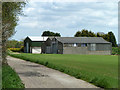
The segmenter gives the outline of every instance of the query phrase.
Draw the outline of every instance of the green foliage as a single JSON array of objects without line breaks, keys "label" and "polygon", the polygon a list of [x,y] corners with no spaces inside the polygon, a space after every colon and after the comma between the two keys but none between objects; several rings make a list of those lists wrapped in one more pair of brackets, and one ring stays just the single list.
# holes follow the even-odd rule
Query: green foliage
[{"label": "green foliage", "polygon": [[16,73],[11,67],[7,65],[3,65],[2,68],[2,86],[3,90],[5,88],[24,88],[24,85],[17,74]]},{"label": "green foliage", "polygon": [[101,36],[107,41],[112,43],[112,47],[117,47],[116,39],[114,34],[112,33],[114,32],[108,32],[108,33]]},{"label": "green foliage", "polygon": [[17,25],[17,23],[19,19],[19,15],[23,15],[23,10],[22,10],[26,3],[24,2],[3,2],[2,5],[2,33],[1,31],[2,35],[2,46],[1,44],[2,48],[2,62],[3,64],[7,64],[7,60],[6,57],[7,51],[6,53],[7,49],[7,42],[10,37],[15,33],[15,28]]},{"label": "green foliage", "polygon": [[89,31],[88,36],[91,37],[96,37],[95,33],[91,31]]},{"label": "green foliage", "polygon": [[28,54],[23,53],[19,54],[9,54],[12,56],[23,59],[29,61],[45,65],[46,66],[60,71],[66,73],[79,79],[82,79],[88,82],[95,84],[97,86],[104,88],[117,88],[118,86],[118,56],[102,55],[70,55],[50,54]]},{"label": "green foliage", "polygon": [[79,32],[75,32],[77,33],[73,36],[77,37],[81,37],[81,33],[82,35],[81,31],[77,31]]},{"label": "green foliage", "polygon": [[111,42],[113,47],[117,47],[115,35],[114,36],[113,32],[108,32],[108,41]]},{"label": "green foliage", "polygon": [[22,46],[20,48],[22,53],[23,51],[24,53],[24,46]]},{"label": "green foliage", "polygon": [[102,34],[103,39],[107,40],[105,41],[109,41],[108,38],[108,34],[104,34],[103,36]]},{"label": "green foliage", "polygon": [[95,37],[96,35],[95,36],[94,32],[83,29],[84,30],[76,32],[77,33],[73,36],[78,37]]},{"label": "green foliage", "polygon": [[[3,2],[2,5],[2,26],[3,32],[2,33],[3,37],[8,39],[10,36],[11,38],[11,34],[12,36],[15,32],[14,33],[15,28],[17,25],[17,21],[19,20],[18,15],[23,15],[23,11],[22,10],[24,6],[25,8],[25,3],[23,2]],[[4,34],[7,34],[5,37]]]},{"label": "green foliage", "polygon": [[112,55],[120,55],[120,48],[118,47],[112,47]]},{"label": "green foliage", "polygon": [[102,36],[98,33],[97,32],[97,37],[101,37]]},{"label": "green foliage", "polygon": [[23,46],[23,41],[12,40],[8,40],[7,43],[7,48],[21,48],[19,47]]},{"label": "green foliage", "polygon": [[42,35],[43,36],[56,36],[60,37],[61,36],[60,33],[56,33],[48,31],[44,31]]}]

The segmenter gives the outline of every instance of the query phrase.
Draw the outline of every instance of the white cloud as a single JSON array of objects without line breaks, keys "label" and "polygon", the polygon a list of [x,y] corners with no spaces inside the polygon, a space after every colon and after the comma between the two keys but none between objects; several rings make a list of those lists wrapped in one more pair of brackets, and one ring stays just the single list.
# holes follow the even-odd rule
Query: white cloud
[{"label": "white cloud", "polygon": [[110,20],[109,19],[108,25],[112,27],[117,27],[118,25],[118,18],[114,18]]},{"label": "white cloud", "polygon": [[31,2],[118,2],[120,0],[28,0]]},{"label": "white cloud", "polygon": [[31,7],[24,10],[25,15],[26,14],[28,14],[34,11],[36,9]]},{"label": "white cloud", "polygon": [[28,22],[20,24],[20,26],[24,27],[28,27],[31,28],[29,27],[34,28],[36,27],[40,24],[38,22]]}]

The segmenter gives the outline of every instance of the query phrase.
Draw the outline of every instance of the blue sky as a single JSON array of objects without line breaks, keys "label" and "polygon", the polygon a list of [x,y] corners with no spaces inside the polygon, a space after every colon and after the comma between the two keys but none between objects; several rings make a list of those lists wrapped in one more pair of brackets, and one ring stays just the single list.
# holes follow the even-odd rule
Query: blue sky
[{"label": "blue sky", "polygon": [[16,32],[14,36],[10,39],[14,39],[19,40],[23,39],[27,36],[41,36],[42,32],[46,30],[50,30],[51,31],[60,33],[63,37],[73,37],[75,33],[79,30],[85,29],[90,30],[96,33],[98,32],[102,32],[106,33],[109,31],[115,32],[114,33],[118,41],[118,3],[116,2],[39,2],[29,1],[29,2],[24,9],[24,14],[27,16],[19,16],[20,19],[18,23],[19,24],[16,28]]}]

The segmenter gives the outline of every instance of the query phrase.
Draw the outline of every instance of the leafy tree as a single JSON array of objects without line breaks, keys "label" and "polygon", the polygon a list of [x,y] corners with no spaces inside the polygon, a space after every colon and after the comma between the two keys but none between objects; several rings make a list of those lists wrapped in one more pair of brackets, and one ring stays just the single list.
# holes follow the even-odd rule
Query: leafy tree
[{"label": "leafy tree", "polygon": [[43,36],[56,36],[60,37],[61,36],[60,33],[56,33],[48,31],[44,31],[42,35]]},{"label": "leafy tree", "polygon": [[55,33],[54,37],[55,36],[59,36],[60,37],[61,36],[60,33]]},{"label": "leafy tree", "polygon": [[97,33],[97,37],[101,37],[99,33]]},{"label": "leafy tree", "polygon": [[84,37],[88,37],[89,36],[88,31],[88,30],[83,29],[81,33],[82,33],[81,36]]},{"label": "leafy tree", "polygon": [[81,32],[80,31],[76,32],[77,33],[73,36],[76,37],[81,37]]},{"label": "leafy tree", "polygon": [[89,31],[88,35],[89,33],[89,37],[95,37],[97,36],[93,33],[95,32]]},{"label": "leafy tree", "polygon": [[108,38],[108,34],[104,34],[103,36],[102,34],[103,39],[107,40],[105,41],[109,41]]},{"label": "leafy tree", "polygon": [[116,39],[114,34],[112,33],[114,32],[109,32],[106,34],[100,36],[103,37],[106,41],[111,42],[113,47],[117,47]]},{"label": "leafy tree", "polygon": [[112,33],[114,32],[108,32],[108,41],[111,42],[113,47],[117,47],[116,39],[114,34]]},{"label": "leafy tree", "polygon": [[7,48],[21,48],[22,45],[23,47],[23,41],[12,40],[8,40],[7,43]]},{"label": "leafy tree", "polygon": [[6,48],[7,42],[10,36],[11,37],[15,32],[15,28],[17,25],[17,21],[19,20],[18,15],[23,15],[23,10],[22,12],[23,6],[24,8],[26,3],[24,2],[3,2],[2,5],[2,62],[3,64],[7,64],[6,53]]},{"label": "leafy tree", "polygon": [[91,31],[89,31],[84,29],[81,31],[75,32],[77,33],[73,36],[78,37],[95,37],[96,35]]}]

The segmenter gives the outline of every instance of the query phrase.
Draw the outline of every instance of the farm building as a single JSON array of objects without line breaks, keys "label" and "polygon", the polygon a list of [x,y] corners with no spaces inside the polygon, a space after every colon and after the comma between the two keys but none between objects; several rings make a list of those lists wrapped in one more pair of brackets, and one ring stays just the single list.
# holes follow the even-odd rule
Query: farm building
[{"label": "farm building", "polygon": [[46,41],[42,46],[42,53],[53,54],[87,54],[102,55],[110,55],[111,53],[112,45],[111,43],[106,41],[101,37],[49,37]]},{"label": "farm building", "polygon": [[27,53],[41,53],[42,51],[41,47],[43,43],[47,40],[48,37],[35,37],[31,36],[33,37],[29,36],[25,38],[24,43],[24,52]]}]

